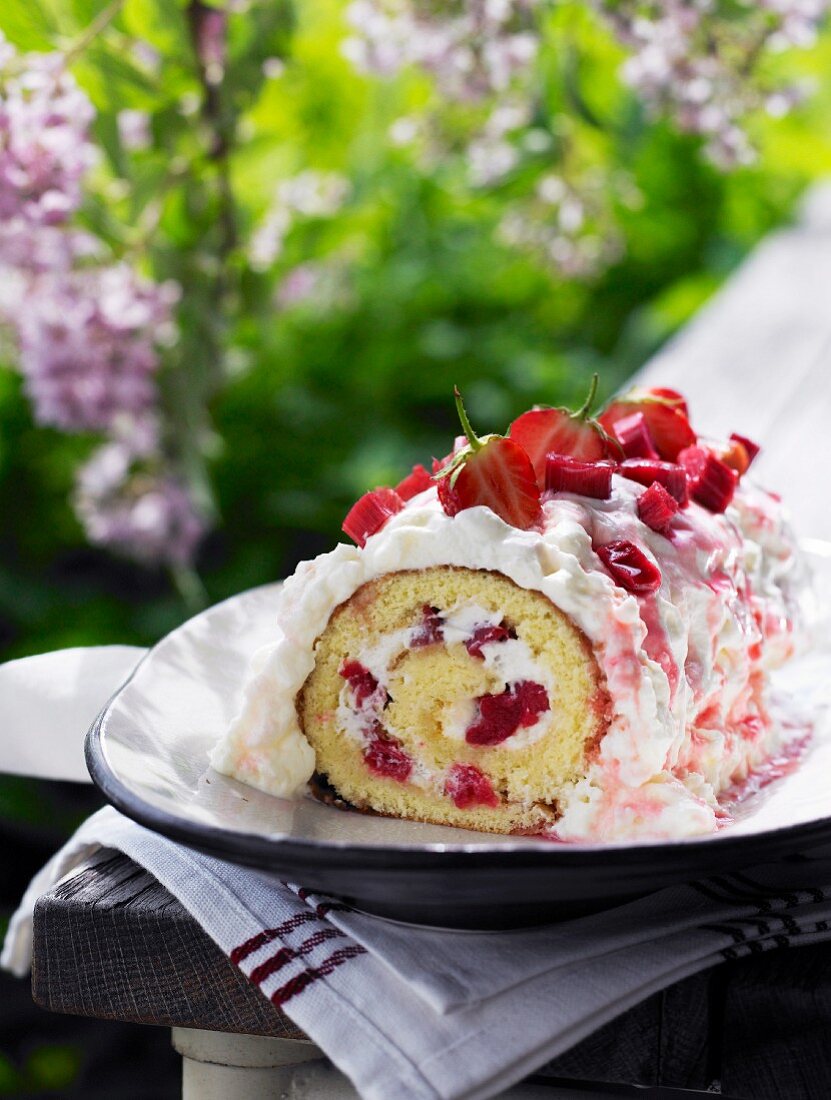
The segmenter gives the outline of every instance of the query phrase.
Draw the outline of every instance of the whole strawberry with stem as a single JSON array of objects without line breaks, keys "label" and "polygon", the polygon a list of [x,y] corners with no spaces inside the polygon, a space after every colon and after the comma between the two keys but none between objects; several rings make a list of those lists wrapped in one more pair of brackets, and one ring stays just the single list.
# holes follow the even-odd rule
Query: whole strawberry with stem
[{"label": "whole strawberry with stem", "polygon": [[521,529],[531,528],[541,515],[540,491],[530,458],[519,444],[511,438],[493,434],[479,438],[472,429],[458,387],[453,388],[459,418],[467,441],[435,475],[439,499],[445,512],[452,517],[464,509],[479,506],[488,507],[505,522]]},{"label": "whole strawberry with stem", "polygon": [[560,407],[536,407],[518,417],[509,427],[509,437],[521,446],[531,460],[540,489],[545,489],[546,459],[549,454],[567,455],[584,462],[598,462],[608,458],[618,459],[624,456],[619,444],[592,415],[598,384],[598,375],[594,373],[586,402],[576,412]]}]

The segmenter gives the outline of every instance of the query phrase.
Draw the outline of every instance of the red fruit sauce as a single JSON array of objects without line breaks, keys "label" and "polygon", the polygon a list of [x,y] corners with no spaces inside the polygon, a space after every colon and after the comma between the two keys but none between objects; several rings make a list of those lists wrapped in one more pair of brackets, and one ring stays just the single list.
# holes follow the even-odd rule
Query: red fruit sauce
[{"label": "red fruit sauce", "polygon": [[550,709],[547,692],[543,685],[530,681],[519,681],[500,694],[488,694],[477,698],[478,716],[468,728],[465,735],[467,743],[480,746],[490,746],[501,744],[521,728],[534,726],[540,714]]},{"label": "red fruit sauce", "polygon": [[451,799],[456,807],[463,810],[479,805],[494,807],[498,805],[500,800],[488,778],[474,765],[460,763],[452,766],[449,770],[444,789],[446,796]]}]

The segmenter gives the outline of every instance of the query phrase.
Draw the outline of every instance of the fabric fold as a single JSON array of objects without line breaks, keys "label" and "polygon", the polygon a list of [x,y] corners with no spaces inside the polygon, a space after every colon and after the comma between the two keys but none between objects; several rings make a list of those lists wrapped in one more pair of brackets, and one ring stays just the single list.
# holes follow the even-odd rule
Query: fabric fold
[{"label": "fabric fold", "polygon": [[656,991],[726,959],[831,938],[831,890],[814,884],[831,881],[831,854],[825,852],[668,889],[610,911],[558,925],[498,933],[462,933],[404,926],[354,911],[338,900],[178,845],[106,808],[87,821],[35,879],[10,924],[1,963],[22,976],[30,962],[32,913],[37,896],[103,848],[115,848],[145,868],[167,888],[262,993],[313,1039],[369,1100],[401,1094],[418,1099],[473,1100],[498,1094]]}]

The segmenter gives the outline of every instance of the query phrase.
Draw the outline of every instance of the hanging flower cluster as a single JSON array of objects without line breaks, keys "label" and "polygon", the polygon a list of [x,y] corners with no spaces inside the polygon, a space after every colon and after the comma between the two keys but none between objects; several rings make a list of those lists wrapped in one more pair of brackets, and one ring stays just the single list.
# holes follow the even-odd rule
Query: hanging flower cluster
[{"label": "hanging flower cluster", "polygon": [[283,251],[285,240],[292,227],[298,219],[328,218],[336,214],[350,194],[350,183],[344,176],[333,172],[325,173],[312,170],[306,170],[296,175],[281,181],[275,191],[272,203],[263,221],[252,237],[249,249],[249,262],[254,270],[265,271],[279,258]]},{"label": "hanging flower cluster", "polygon": [[111,262],[102,243],[70,222],[81,206],[84,177],[97,160],[97,151],[89,136],[95,109],[67,70],[61,54],[20,54],[0,35],[0,314],[16,335],[20,367],[37,422],[68,432],[101,432],[110,437],[79,474],[76,502],[79,517],[92,541],[110,546],[148,563],[178,563],[190,559],[205,526],[190,496],[163,454],[158,426],[158,394],[155,377],[160,365],[159,348],[176,340],[172,311],[179,292],[174,283],[156,284],[142,278],[128,264]]},{"label": "hanging flower cluster", "polygon": [[[745,127],[749,115],[762,108],[775,115],[785,115],[805,93],[799,86],[766,86],[758,71],[766,56],[788,46],[805,47],[812,43],[831,0],[763,0],[756,4],[717,0],[588,0],[629,53],[621,74],[653,115],[669,115],[681,130],[702,136],[705,154],[722,169],[750,162],[755,154]],[[411,65],[432,76],[441,101],[477,104],[488,112],[484,122],[477,121],[463,153],[470,184],[488,188],[500,184],[530,155],[537,158],[560,147],[553,130],[534,125],[534,103],[539,90],[533,66],[541,45],[536,17],[543,6],[540,0],[457,0],[439,5],[420,0],[355,0],[347,10],[353,32],[344,44],[344,53],[360,71],[386,78]],[[557,173],[540,178],[535,194],[513,205],[498,229],[502,241],[535,253],[566,278],[588,278],[598,273],[620,254],[620,236],[614,225],[614,207],[628,199],[612,185],[600,186],[590,174],[557,164]],[[421,143],[428,168],[447,157],[430,118],[402,118],[393,125],[391,137],[397,144]]]},{"label": "hanging flower cluster", "polygon": [[764,56],[791,46],[804,48],[814,43],[819,25],[829,10],[829,0],[762,0],[740,6],[717,0],[598,0],[597,6],[621,42],[632,54],[623,66],[623,77],[653,114],[667,113],[682,130],[703,136],[705,152],[722,169],[753,161],[755,153],[744,126],[746,118],[761,107],[778,116],[787,113],[805,94],[800,86],[773,87],[752,78]]},{"label": "hanging flower cluster", "polygon": [[538,47],[538,36],[527,24],[527,16],[538,0],[451,0],[439,5],[420,4],[415,0],[355,0],[348,9],[348,17],[355,34],[344,43],[344,54],[362,71],[389,77],[410,64],[421,67],[435,78],[440,95],[453,100],[476,101],[507,90],[515,76],[525,70],[535,59]]}]

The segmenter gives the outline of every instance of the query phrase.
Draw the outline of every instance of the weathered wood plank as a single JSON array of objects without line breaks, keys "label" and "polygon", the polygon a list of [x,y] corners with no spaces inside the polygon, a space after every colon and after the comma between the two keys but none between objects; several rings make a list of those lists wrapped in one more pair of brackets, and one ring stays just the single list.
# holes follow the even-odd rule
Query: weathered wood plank
[{"label": "weathered wood plank", "polygon": [[831,510],[822,507],[821,473],[829,462],[828,420],[831,415],[831,186],[810,192],[798,223],[766,238],[697,317],[635,376],[637,384],[674,386],[689,398],[695,424],[708,433],[725,436],[736,430],[759,441],[764,448],[754,467],[754,476],[785,498],[800,534],[831,539]]},{"label": "weathered wood plank", "polygon": [[234,966],[179,903],[151,875],[118,853],[107,853],[91,866],[62,882],[40,899],[35,910],[32,985],[35,1002],[51,1011],[126,1021],[303,1039],[304,1035],[279,1011]]}]

